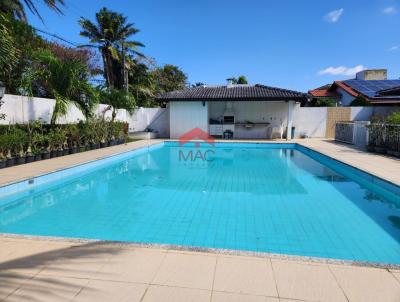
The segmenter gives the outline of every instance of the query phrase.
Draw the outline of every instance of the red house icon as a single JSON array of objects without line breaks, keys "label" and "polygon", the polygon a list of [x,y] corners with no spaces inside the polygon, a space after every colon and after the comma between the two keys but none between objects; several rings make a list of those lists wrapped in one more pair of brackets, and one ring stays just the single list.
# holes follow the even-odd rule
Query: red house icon
[{"label": "red house icon", "polygon": [[195,147],[199,149],[201,141],[205,142],[213,146],[214,146],[215,142],[215,139],[211,136],[209,136],[206,132],[199,128],[195,128],[191,130],[180,136],[179,141],[179,145],[182,146],[187,143],[193,141],[195,142]]}]

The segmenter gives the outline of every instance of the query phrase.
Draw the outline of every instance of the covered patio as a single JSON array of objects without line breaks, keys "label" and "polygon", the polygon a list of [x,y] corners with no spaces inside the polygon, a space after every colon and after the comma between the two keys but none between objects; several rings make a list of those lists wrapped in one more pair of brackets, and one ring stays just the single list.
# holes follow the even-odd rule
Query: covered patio
[{"label": "covered patio", "polygon": [[293,123],[295,106],[308,100],[307,94],[295,91],[261,85],[237,85],[229,84],[225,86],[201,86],[168,93],[161,95],[156,99],[168,105],[170,116],[170,137],[176,139],[185,133],[195,128],[199,128],[210,135],[217,138],[234,139],[267,139],[284,138],[288,140],[292,139],[293,132],[292,127]]}]

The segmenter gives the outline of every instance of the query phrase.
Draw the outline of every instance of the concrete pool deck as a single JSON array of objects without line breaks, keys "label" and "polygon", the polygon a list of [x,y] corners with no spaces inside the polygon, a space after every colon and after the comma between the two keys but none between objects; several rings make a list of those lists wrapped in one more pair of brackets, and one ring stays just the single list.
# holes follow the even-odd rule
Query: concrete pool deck
[{"label": "concrete pool deck", "polygon": [[[361,301],[400,302],[400,270],[336,264],[272,257],[242,256],[135,246],[97,242],[80,242],[64,240],[48,240],[40,238],[2,237],[0,239],[0,301],[186,301],[271,301]],[[345,145],[323,140],[299,140],[298,143],[400,185],[400,160],[362,152]],[[0,185],[44,174],[89,161],[157,143],[162,140],[132,142],[131,143],[0,170]]]}]

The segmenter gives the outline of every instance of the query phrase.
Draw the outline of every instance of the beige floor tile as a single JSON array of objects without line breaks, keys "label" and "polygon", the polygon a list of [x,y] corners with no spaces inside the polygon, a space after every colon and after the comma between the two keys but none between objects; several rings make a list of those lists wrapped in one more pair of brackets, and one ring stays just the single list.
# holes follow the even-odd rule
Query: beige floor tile
[{"label": "beige floor tile", "polygon": [[53,259],[47,263],[46,267],[40,272],[40,275],[45,275],[65,277],[88,278],[93,278],[108,261],[112,255],[118,253],[120,249],[99,245],[89,245],[86,246],[74,247],[63,251],[60,255],[53,257]]},{"label": "beige floor tile", "polygon": [[175,287],[163,286],[151,285],[147,291],[144,297],[143,302],[200,302],[209,302],[210,300],[211,292],[206,290],[192,289]]},{"label": "beige floor tile", "polygon": [[400,272],[392,272],[392,273],[399,282],[400,282]]},{"label": "beige floor tile", "polygon": [[46,266],[51,261],[56,258],[67,249],[71,246],[66,243],[56,243],[36,241],[30,240],[32,241],[20,241],[10,242],[5,246],[3,251],[0,255],[0,271],[11,271],[21,273],[36,274]]},{"label": "beige floor tile", "polygon": [[73,300],[73,302],[99,302],[103,301],[110,302],[139,302],[143,296],[146,290],[147,285],[143,284],[129,283],[125,283],[110,281],[90,280],[89,282],[77,296]]},{"label": "beige floor tile", "polygon": [[132,282],[145,283],[150,283],[154,277],[166,255],[166,252],[161,250],[157,251],[156,250],[136,249],[122,249],[120,253],[114,256],[104,265],[96,276],[96,279]]},{"label": "beige floor tile", "polygon": [[238,293],[271,296],[277,296],[276,284],[274,278],[271,263],[269,259],[262,260],[242,257],[238,258],[232,257],[218,257],[214,285],[214,290]]},{"label": "beige floor tile", "polygon": [[400,285],[391,273],[385,270],[381,269],[367,268],[351,267],[331,266],[331,269],[348,298],[352,302],[377,302],[375,301],[384,302],[396,302],[400,301]]},{"label": "beige floor tile", "polygon": [[279,299],[277,298],[261,296],[243,294],[233,293],[219,292],[213,291],[212,296],[211,302],[279,302]]},{"label": "beige floor tile", "polygon": [[279,297],[293,299],[308,300],[325,302],[326,301],[338,302],[343,301],[347,301],[340,288],[329,269],[328,266],[321,266],[301,264],[295,262],[291,263],[287,261],[271,260],[278,289]]},{"label": "beige floor tile", "polygon": [[168,253],[153,282],[155,284],[202,289],[211,290],[212,288],[213,279],[216,261],[216,256],[202,255],[191,255],[176,253]]},{"label": "beige floor tile", "polygon": [[33,275],[24,274],[20,274],[11,272],[0,271],[0,301],[1,301],[9,295],[16,290],[23,284],[27,282],[32,278],[33,278]]},{"label": "beige floor tile", "polygon": [[88,280],[82,279],[52,277],[48,276],[49,277],[36,277],[23,284],[19,289],[5,299],[6,302],[14,302],[18,301],[25,302],[27,301],[32,302],[62,302],[69,301],[87,284]]}]

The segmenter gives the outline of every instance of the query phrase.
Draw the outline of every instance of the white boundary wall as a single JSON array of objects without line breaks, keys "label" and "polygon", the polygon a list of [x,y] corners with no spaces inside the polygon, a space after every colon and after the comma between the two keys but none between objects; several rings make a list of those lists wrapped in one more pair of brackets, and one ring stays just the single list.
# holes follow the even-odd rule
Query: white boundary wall
[{"label": "white boundary wall", "polygon": [[[6,114],[6,120],[0,120],[0,124],[19,123],[25,123],[29,121],[41,118],[44,122],[50,122],[55,102],[53,99],[37,98],[6,94],[2,100],[4,102],[0,109],[0,113]],[[116,119],[122,121],[128,122],[130,132],[139,131],[143,131],[150,129],[158,133],[159,137],[166,138],[170,136],[170,112],[168,108],[139,108],[131,115],[125,110],[118,110]],[[301,107],[297,104],[294,114],[293,126],[297,128],[295,132],[297,138],[303,134],[309,137],[325,137],[326,129],[327,107]],[[364,121],[369,120],[372,115],[378,115],[382,116],[387,115],[394,111],[400,111],[400,107],[351,107],[351,119],[354,121]],[[194,102],[197,104],[190,104],[193,108],[190,115],[179,116],[185,121],[185,126],[171,129],[172,137],[177,137],[192,125],[194,120],[198,120],[198,115],[204,115],[204,121],[208,121],[207,106],[203,107],[202,102]],[[66,116],[62,117],[57,121],[60,123],[74,123],[85,119],[80,110],[73,105],[71,105]],[[95,109],[95,113],[100,116],[108,105],[101,104]],[[111,117],[111,111],[107,111],[106,117]],[[279,114],[279,110],[271,107],[270,110],[276,110]],[[251,114],[257,116],[257,111]],[[213,117],[214,113],[210,113],[210,117]],[[208,125],[203,125],[206,130]],[[239,113],[245,109],[242,107]]]},{"label": "white boundary wall", "polygon": [[[6,94],[2,99],[3,103],[0,109],[0,113],[6,114],[6,120],[0,120],[0,124],[5,124],[26,123],[32,120],[42,119],[45,122],[49,123],[52,115],[55,103],[55,99],[37,98],[33,98],[22,96]],[[137,131],[144,131],[149,128],[159,133],[159,137],[169,137],[169,118],[168,109],[162,108],[139,108],[131,115],[125,109],[117,110],[116,120],[128,122],[130,132]],[[70,105],[66,115],[58,119],[58,123],[75,123],[85,118],[79,109],[74,105]],[[103,115],[105,109],[109,106],[104,104],[99,104],[95,110],[95,114],[99,116]],[[111,109],[105,113],[106,118],[111,118]]]},{"label": "white boundary wall", "polygon": [[[293,126],[296,127],[295,136],[300,137],[303,133],[309,137],[321,138],[325,137],[326,131],[327,107],[301,107],[297,106],[294,115],[294,119]],[[369,121],[370,117],[376,115],[381,116],[385,116],[390,114],[396,111],[400,111],[400,107],[351,107],[351,121]]]}]

